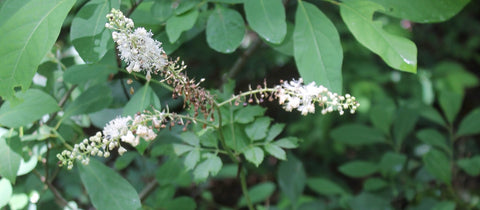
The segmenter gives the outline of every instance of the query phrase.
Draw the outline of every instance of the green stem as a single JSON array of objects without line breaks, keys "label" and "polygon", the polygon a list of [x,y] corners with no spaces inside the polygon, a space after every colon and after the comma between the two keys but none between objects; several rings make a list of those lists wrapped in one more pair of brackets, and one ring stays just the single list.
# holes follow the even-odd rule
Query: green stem
[{"label": "green stem", "polygon": [[[232,151],[226,144],[222,129],[222,119],[220,110],[219,106],[220,105],[215,103],[214,105],[216,109],[218,116],[219,121],[219,125],[217,129],[219,133],[220,138],[220,142],[222,146],[226,151],[228,155],[232,160],[235,164],[236,163],[239,167],[241,163],[241,162],[235,155]],[[239,168],[240,172],[239,174],[240,176],[240,180],[241,184],[242,192],[246,200],[248,206],[250,210],[254,210],[254,208],[248,193],[245,170],[244,169],[243,171],[241,167]]]},{"label": "green stem", "polygon": [[228,104],[235,100],[239,99],[239,98],[251,95],[256,95],[254,94],[269,92],[273,92],[278,91],[274,88],[265,88],[263,89],[259,89],[251,90],[247,92],[242,93],[238,95],[234,96],[231,98],[227,100],[217,104],[216,106],[219,107],[224,106],[222,105]]}]

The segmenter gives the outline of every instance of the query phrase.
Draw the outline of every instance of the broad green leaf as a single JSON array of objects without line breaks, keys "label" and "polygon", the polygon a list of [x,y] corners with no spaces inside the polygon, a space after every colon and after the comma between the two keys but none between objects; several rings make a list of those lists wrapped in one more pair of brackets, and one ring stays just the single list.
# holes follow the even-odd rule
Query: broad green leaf
[{"label": "broad green leaf", "polygon": [[10,137],[0,136],[0,159],[3,161],[0,165],[0,176],[9,180],[11,184],[15,184],[18,169],[19,169],[22,157],[21,156],[21,144],[20,140],[18,136]]},{"label": "broad green leaf", "polygon": [[400,1],[396,0],[369,0],[378,3],[387,9],[383,12],[386,14],[403,19],[407,19],[414,22],[425,23],[441,22],[449,19],[461,11],[471,0],[437,0],[433,1],[427,0],[404,0]]},{"label": "broad green leaf", "polygon": [[390,66],[396,69],[408,72],[416,73],[417,65],[417,50],[415,44],[408,39],[387,33],[383,28],[381,21],[373,21],[373,14],[377,11],[381,11],[385,10],[382,6],[373,2],[364,0],[351,0],[340,3],[340,13],[343,20],[353,35],[360,43],[379,56]]},{"label": "broad green leaf", "polygon": [[197,149],[193,149],[195,150],[191,150],[186,156],[184,161],[184,165],[185,165],[187,170],[191,170],[195,168],[196,164],[200,161],[200,151]]},{"label": "broad green leaf", "polygon": [[33,153],[29,158],[27,161],[23,158],[21,160],[19,168],[17,172],[17,176],[21,176],[27,174],[33,170],[37,165],[38,161],[38,156],[34,150]]},{"label": "broad green leaf", "polygon": [[409,133],[410,134],[413,130],[418,120],[418,115],[417,110],[405,107],[402,107],[398,109],[396,118],[395,119],[393,126],[393,136],[396,142],[397,146],[400,146],[403,142]]},{"label": "broad green leaf", "polygon": [[[275,190],[276,187],[274,183],[270,182],[264,182],[251,187],[248,189],[248,193],[251,200],[251,203],[254,204],[259,203],[268,199],[272,195]],[[247,204],[246,200],[244,196],[242,196],[238,202],[237,206],[240,207],[245,207]]]},{"label": "broad green leaf", "polygon": [[282,42],[278,44],[274,44],[267,42],[268,45],[277,51],[289,56],[294,56],[294,46],[293,42],[294,26],[292,23],[288,22],[287,23],[287,31],[285,37]]},{"label": "broad green leaf", "polygon": [[140,199],[136,191],[130,183],[113,170],[102,163],[94,159],[91,159],[88,165],[79,164],[79,174],[83,184],[84,185],[92,203],[95,208],[109,210],[109,209],[116,210],[123,209],[127,210],[140,208],[141,204]]},{"label": "broad green leaf", "polygon": [[388,185],[388,183],[382,179],[380,178],[369,178],[364,182],[363,187],[366,191],[374,191],[382,189]]},{"label": "broad green leaf", "polygon": [[265,151],[271,155],[281,160],[286,160],[286,154],[284,150],[281,147],[274,144],[266,144],[264,147]]},{"label": "broad green leaf", "polygon": [[7,8],[0,15],[0,97],[7,100],[14,99],[14,87],[21,87],[24,91],[29,87],[40,63],[49,50],[51,49],[58,37],[63,22],[67,14],[75,2],[75,0],[51,0],[47,1],[41,0],[27,0],[23,1],[9,0],[3,4],[3,8]]},{"label": "broad green leaf", "polygon": [[455,210],[456,204],[454,201],[442,201],[440,202],[439,202],[433,206],[432,210]]},{"label": "broad green leaf", "polygon": [[269,130],[267,134],[266,140],[269,141],[273,141],[283,130],[285,126],[285,124],[275,123],[277,124],[272,125]]},{"label": "broad green leaf", "polygon": [[467,116],[463,118],[458,128],[458,130],[456,134],[457,137],[469,135],[474,135],[480,133],[480,108],[476,108],[476,109],[470,112]]},{"label": "broad green leaf", "polygon": [[207,159],[198,164],[193,173],[195,181],[203,181],[207,179],[209,175],[214,176],[219,172],[222,167],[222,162],[221,160],[218,156],[211,154],[207,156]]},{"label": "broad green leaf", "polygon": [[209,2],[223,3],[230,4],[239,4],[244,2],[246,0],[206,0]]},{"label": "broad green leaf", "polygon": [[480,155],[476,155],[475,157],[469,158],[461,159],[457,161],[458,166],[468,174],[471,176],[478,176],[480,173]]},{"label": "broad green leaf", "polygon": [[416,133],[416,137],[422,141],[424,143],[438,148],[441,149],[449,154],[452,154],[452,148],[449,148],[451,147],[447,145],[447,138],[438,131],[434,129],[425,129],[421,130]]},{"label": "broad green leaf", "polygon": [[464,95],[466,89],[474,87],[479,84],[479,78],[471,71],[465,69],[461,64],[454,62],[449,61],[445,61],[435,65],[432,77],[435,78],[435,86],[440,90],[449,90],[458,94]]},{"label": "broad green leaf", "polygon": [[192,28],[194,25],[197,19],[199,14],[198,10],[193,10],[186,13],[179,15],[174,16],[168,19],[166,23],[166,32],[168,36],[170,44],[175,42],[179,39],[182,32],[186,31]]},{"label": "broad green leaf", "polygon": [[260,106],[249,106],[245,107],[236,111],[234,119],[235,121],[236,122],[244,124],[254,121],[255,117],[264,115],[266,109]]},{"label": "broad green leaf", "polygon": [[236,48],[240,45],[245,33],[245,27],[243,19],[241,15],[237,11],[219,6],[218,5],[210,16],[207,22],[206,33],[207,42],[210,47],[215,50],[222,53],[230,53],[234,52]]},{"label": "broad green leaf", "polygon": [[463,96],[459,94],[445,90],[439,93],[438,100],[443,112],[446,117],[447,121],[451,124],[453,123],[459,111],[460,111],[463,99]]},{"label": "broad green leaf", "polygon": [[202,146],[209,147],[213,147],[217,148],[218,146],[218,142],[216,133],[215,133],[213,128],[205,128],[207,129],[202,129],[199,133],[199,140]]},{"label": "broad green leaf", "polygon": [[281,0],[248,0],[244,2],[244,8],[246,16],[249,26],[263,38],[269,42],[272,43],[278,44],[282,42],[286,34],[286,26],[285,9],[283,5]]},{"label": "broad green leaf", "polygon": [[348,176],[356,178],[364,177],[372,174],[378,171],[378,169],[377,164],[371,162],[356,160],[357,161],[352,161],[344,164],[342,165],[338,168],[340,172]]},{"label": "broad green leaf", "polygon": [[66,108],[63,117],[66,118],[75,115],[92,113],[103,109],[109,106],[112,101],[111,91],[109,87],[105,85],[98,85],[91,87],[84,92],[79,96],[70,104]]},{"label": "broad green leaf", "polygon": [[88,2],[80,9],[73,19],[70,30],[70,38],[75,48],[83,60],[88,63],[94,63],[100,60],[106,53],[110,49],[114,47],[113,41],[111,37],[111,31],[105,27],[107,20],[106,15],[110,12],[112,8],[120,8],[120,0],[94,0]]},{"label": "broad green leaf", "polygon": [[196,209],[196,205],[195,200],[192,199],[192,198],[185,196],[181,196],[167,202],[166,203],[163,207],[165,208],[163,209],[173,209],[190,210],[194,210]]},{"label": "broad green leaf", "polygon": [[267,131],[271,121],[272,120],[268,117],[260,117],[262,118],[257,118],[253,123],[246,126],[245,131],[247,135],[250,139],[254,141],[256,140],[260,140],[266,137],[267,135]]},{"label": "broad green leaf", "polygon": [[402,171],[404,167],[407,157],[403,154],[396,153],[390,152],[385,152],[380,161],[379,167],[380,171],[384,177],[392,177],[396,175]]},{"label": "broad green leaf", "polygon": [[110,74],[115,74],[117,71],[117,67],[101,64],[81,64],[79,65],[75,65],[70,67],[64,72],[63,77],[64,81],[73,84],[84,84],[90,81],[89,85],[103,83],[105,83]]},{"label": "broad green leaf", "polygon": [[237,124],[228,124],[230,125],[223,126],[222,129],[227,146],[238,152],[242,152],[248,148],[248,145],[252,142],[249,138],[245,133],[245,127]]},{"label": "broad green leaf", "polygon": [[343,189],[343,188],[338,185],[334,182],[328,179],[322,178],[309,178],[307,181],[307,186],[314,191],[319,194],[327,196],[344,194],[346,193]]},{"label": "broad green leaf", "polygon": [[3,104],[0,108],[0,125],[11,127],[16,127],[25,126],[37,120],[41,119],[41,117],[45,115],[59,110],[59,106],[54,98],[40,90],[36,89],[30,89],[25,92],[17,92],[16,97],[23,101],[13,107],[9,100]]},{"label": "broad green leaf", "polygon": [[343,57],[343,52],[338,33],[332,22],[314,5],[303,1],[299,1],[295,17],[294,42],[294,58],[300,75],[304,80],[306,84],[314,81],[318,84],[326,87],[331,91],[340,94],[342,93],[342,80],[341,69]]},{"label": "broad green leaf", "polygon": [[161,166],[157,168],[155,177],[159,184],[163,186],[166,185],[176,185],[182,182],[182,179],[186,176],[190,177],[190,175],[185,169],[183,163],[179,160],[181,159],[173,158],[169,158],[168,160],[164,162]]},{"label": "broad green leaf", "polygon": [[142,112],[143,111],[151,106],[155,107],[156,109],[160,109],[160,100],[153,90],[152,89],[148,84],[146,84],[140,89],[136,91],[134,95],[125,106],[123,110],[123,114],[132,116],[138,112]]},{"label": "broad green leaf", "polygon": [[306,176],[304,168],[302,162],[292,155],[290,153],[287,157],[287,161],[282,161],[279,166],[278,173],[277,171],[278,176],[277,180],[282,192],[283,192],[293,205],[297,203],[300,197],[303,193],[305,185]]},{"label": "broad green leaf", "polygon": [[449,160],[446,155],[440,151],[435,149],[429,149],[431,150],[422,157],[424,165],[425,163],[426,170],[438,180],[448,185],[450,185],[451,181],[451,164]]},{"label": "broad green leaf", "polygon": [[390,200],[388,200],[380,196],[365,192],[362,192],[349,200],[349,204],[350,208],[348,209],[357,210],[364,210],[368,209],[373,210],[388,210],[392,209],[390,205]]},{"label": "broad green leaf", "polygon": [[131,151],[127,152],[121,156],[117,157],[114,164],[115,169],[120,170],[121,170],[127,167],[138,155],[138,153],[136,152]]},{"label": "broad green leaf", "polygon": [[7,205],[12,195],[12,186],[8,179],[4,178],[3,178],[1,179],[0,180],[0,208],[2,208]]},{"label": "broad green leaf", "polygon": [[246,159],[247,160],[252,163],[257,167],[263,162],[264,157],[264,153],[262,149],[258,147],[252,147],[244,151],[244,155]]},{"label": "broad green leaf", "polygon": [[342,143],[353,146],[367,145],[371,144],[382,143],[386,143],[386,138],[380,130],[361,124],[347,124],[334,129],[331,132],[331,137],[335,140]]},{"label": "broad green leaf", "polygon": [[282,147],[282,148],[291,149],[298,147],[298,143],[299,139],[295,137],[288,137],[277,140],[271,144],[273,144]]}]

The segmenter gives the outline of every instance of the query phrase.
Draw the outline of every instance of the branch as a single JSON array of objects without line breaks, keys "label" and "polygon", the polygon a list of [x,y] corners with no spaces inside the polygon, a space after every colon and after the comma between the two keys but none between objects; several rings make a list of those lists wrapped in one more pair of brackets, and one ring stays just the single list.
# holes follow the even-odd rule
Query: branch
[{"label": "branch", "polygon": [[222,86],[230,79],[236,76],[245,64],[248,58],[253,54],[260,44],[261,42],[257,35],[252,36],[253,41],[251,45],[244,52],[235,62],[231,69],[227,73],[223,75],[222,80]]},{"label": "branch", "polygon": [[158,187],[158,183],[156,179],[154,179],[148,183],[145,187],[139,194],[140,199],[142,202]]},{"label": "branch", "polygon": [[54,185],[50,182],[44,177],[35,169],[33,171],[36,176],[40,179],[42,183],[46,184],[48,188],[54,195],[56,203],[62,207],[63,209],[66,205],[67,206],[71,209],[75,209],[68,204],[68,203],[59,192]]}]

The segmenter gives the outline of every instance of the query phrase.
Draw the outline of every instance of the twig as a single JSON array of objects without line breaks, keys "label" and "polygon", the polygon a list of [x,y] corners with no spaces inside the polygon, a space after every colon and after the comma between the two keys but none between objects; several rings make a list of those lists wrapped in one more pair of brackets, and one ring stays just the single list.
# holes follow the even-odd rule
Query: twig
[{"label": "twig", "polygon": [[59,206],[60,205],[63,209],[66,205],[67,206],[71,209],[75,209],[68,204],[68,203],[59,192],[53,184],[47,180],[35,169],[33,171],[36,176],[45,184],[46,184],[49,190],[54,194],[55,200]]},{"label": "twig", "polygon": [[139,194],[140,199],[142,202],[158,187],[158,183],[156,179],[154,179],[148,183],[145,187]]},{"label": "twig", "polygon": [[235,62],[231,69],[227,73],[223,75],[222,80],[222,86],[230,79],[234,77],[242,68],[245,64],[249,57],[253,54],[260,44],[261,42],[256,34],[252,38],[253,40],[251,45],[244,52]]},{"label": "twig", "polygon": [[[59,107],[63,107],[65,105],[66,101],[70,96],[73,91],[78,85],[74,84],[76,85],[72,85],[70,88],[64,95],[61,99],[58,104]],[[58,114],[58,112],[56,112],[52,114],[46,123],[47,124],[48,124],[55,119],[55,118]]]}]

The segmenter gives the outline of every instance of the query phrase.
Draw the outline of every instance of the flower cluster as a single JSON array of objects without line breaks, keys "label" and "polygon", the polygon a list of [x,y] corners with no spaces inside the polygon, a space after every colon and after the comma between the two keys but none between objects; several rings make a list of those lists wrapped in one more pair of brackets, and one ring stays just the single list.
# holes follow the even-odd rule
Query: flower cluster
[{"label": "flower cluster", "polygon": [[65,150],[56,156],[60,161],[60,166],[66,165],[70,170],[72,167],[75,160],[81,161],[82,164],[89,164],[90,156],[109,157],[111,151],[117,148],[120,155],[123,155],[127,150],[121,146],[121,142],[127,143],[135,147],[140,143],[140,138],[150,141],[155,139],[156,135],[151,124],[156,128],[160,128],[160,124],[163,120],[163,112],[157,112],[159,113],[149,115],[147,114],[137,114],[132,120],[132,117],[119,117],[110,121],[104,128],[102,132],[97,132],[95,136],[92,136],[75,145],[72,150]]},{"label": "flower cluster", "polygon": [[126,62],[128,66],[126,68],[129,73],[134,72],[146,71],[146,76],[147,80],[151,80],[151,74],[163,69],[167,64],[167,56],[161,47],[161,43],[153,39],[152,38],[153,34],[144,28],[138,28],[134,29],[134,24],[132,20],[124,16],[122,12],[113,8],[107,16],[109,22],[105,24],[106,28],[115,30],[112,34],[112,38],[117,44],[117,49],[118,49],[122,60]]},{"label": "flower cluster", "polygon": [[324,114],[331,112],[335,110],[339,112],[340,116],[344,114],[344,110],[349,109],[353,115],[360,104],[356,101],[354,97],[348,94],[343,96],[330,92],[327,88],[321,85],[317,86],[314,81],[305,86],[301,77],[300,80],[284,81],[281,85],[277,85],[274,89],[276,90],[276,96],[280,102],[278,103],[285,106],[283,106],[286,111],[291,111],[296,108],[303,115],[315,112],[315,103],[322,107],[321,113]]}]

